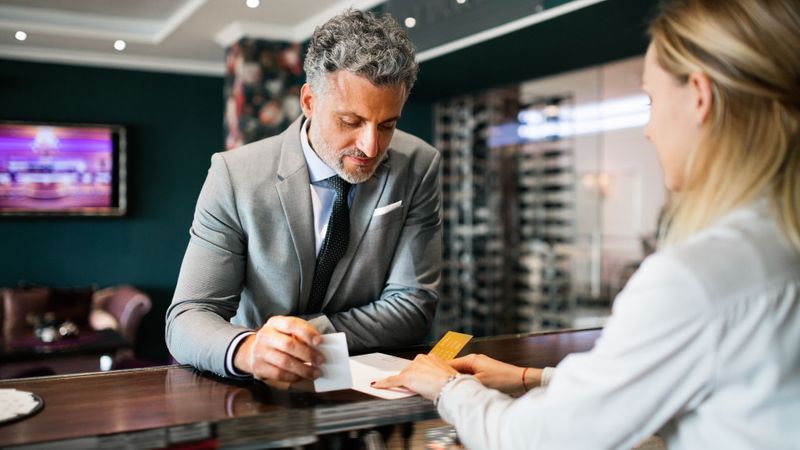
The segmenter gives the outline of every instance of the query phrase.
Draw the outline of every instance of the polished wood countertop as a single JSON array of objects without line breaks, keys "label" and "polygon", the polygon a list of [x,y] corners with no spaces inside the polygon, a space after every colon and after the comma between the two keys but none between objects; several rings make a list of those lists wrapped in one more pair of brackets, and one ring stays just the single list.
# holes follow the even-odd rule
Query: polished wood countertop
[{"label": "polished wood countertop", "polygon": [[[398,423],[437,416],[431,404],[420,397],[394,401],[382,400],[354,391],[342,391],[320,394],[294,389],[288,390],[271,387],[255,381],[237,382],[202,373],[184,365],[174,365],[154,368],[0,381],[0,389],[9,388],[33,392],[44,400],[44,409],[34,416],[12,423],[0,425],[0,446],[6,446],[179,427],[200,423],[208,426],[214,439],[219,439],[221,446],[236,447],[236,439],[245,439],[247,433],[242,431],[243,419],[254,421],[262,431],[266,424],[273,424],[276,430],[296,435],[320,433],[368,425]],[[594,329],[474,339],[460,354],[483,353],[503,361],[530,367],[554,366],[569,353],[591,350],[601,331]],[[401,349],[383,349],[384,352],[408,358],[430,349],[426,345]],[[306,430],[287,431],[288,424],[305,424]]]}]

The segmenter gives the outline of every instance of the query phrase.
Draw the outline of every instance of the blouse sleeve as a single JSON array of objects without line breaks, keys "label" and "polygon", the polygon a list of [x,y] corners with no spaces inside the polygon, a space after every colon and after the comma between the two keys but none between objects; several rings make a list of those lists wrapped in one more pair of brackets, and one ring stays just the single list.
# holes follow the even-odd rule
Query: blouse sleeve
[{"label": "blouse sleeve", "polygon": [[648,259],[615,301],[612,315],[593,349],[589,352],[570,355],[559,364],[547,389],[535,389],[517,400],[483,386],[473,377],[462,377],[447,385],[440,398],[438,409],[443,418],[456,426],[459,437],[469,449],[599,448],[630,448],[643,438],[652,434],[682,411],[694,407],[709,391],[714,365],[713,350],[716,331],[706,293],[696,276],[676,259],[659,254]]}]

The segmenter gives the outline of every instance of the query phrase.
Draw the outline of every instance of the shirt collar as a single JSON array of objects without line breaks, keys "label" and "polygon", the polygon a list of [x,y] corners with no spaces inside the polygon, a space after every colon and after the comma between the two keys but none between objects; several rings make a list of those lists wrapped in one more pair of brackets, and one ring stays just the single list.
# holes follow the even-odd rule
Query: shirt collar
[{"label": "shirt collar", "polygon": [[312,148],[308,138],[308,129],[310,122],[310,120],[305,119],[301,127],[301,134],[300,139],[302,148],[306,162],[309,178],[311,183],[316,183],[336,175],[338,174],[324,162],[323,162]]}]

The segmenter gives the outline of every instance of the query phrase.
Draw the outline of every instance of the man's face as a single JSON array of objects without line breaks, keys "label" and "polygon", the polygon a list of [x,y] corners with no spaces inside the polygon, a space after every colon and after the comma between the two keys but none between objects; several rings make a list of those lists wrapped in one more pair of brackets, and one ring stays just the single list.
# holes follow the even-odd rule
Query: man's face
[{"label": "man's face", "polygon": [[328,75],[323,92],[313,93],[308,83],[301,88],[301,104],[305,115],[310,121],[309,136],[310,144],[319,157],[349,183],[362,183],[371,177],[384,157],[406,98],[405,86],[376,86],[364,77],[341,70]]}]

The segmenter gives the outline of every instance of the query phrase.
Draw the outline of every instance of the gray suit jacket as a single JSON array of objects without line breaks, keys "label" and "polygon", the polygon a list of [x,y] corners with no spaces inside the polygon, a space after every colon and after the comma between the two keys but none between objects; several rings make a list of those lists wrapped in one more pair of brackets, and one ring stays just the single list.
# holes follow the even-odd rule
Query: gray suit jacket
[{"label": "gray suit jacket", "polygon": [[350,210],[351,224],[348,250],[335,268],[323,305],[323,314],[311,317],[302,316],[308,302],[316,258],[309,176],[300,143],[300,119],[280,135],[212,156],[210,170],[199,197],[174,297],[166,316],[166,340],[170,351],[177,360],[224,376],[226,350],[234,338],[246,330],[257,329],[273,315],[293,315],[307,318],[321,333],[345,331],[350,349],[419,343],[429,330],[435,312],[441,261],[441,220],[440,216],[439,153],[423,141],[399,130],[395,131],[385,159],[370,179],[358,185]]}]

